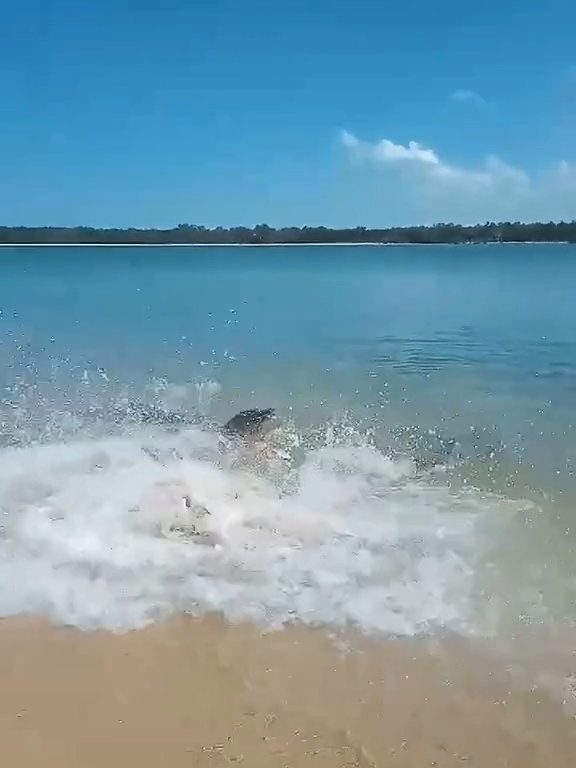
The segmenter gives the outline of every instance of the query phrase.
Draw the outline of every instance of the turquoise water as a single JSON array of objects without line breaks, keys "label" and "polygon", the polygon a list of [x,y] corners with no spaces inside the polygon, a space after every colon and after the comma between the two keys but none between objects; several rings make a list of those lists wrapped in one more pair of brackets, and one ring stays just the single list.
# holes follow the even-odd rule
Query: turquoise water
[{"label": "turquoise water", "polygon": [[[134,627],[176,610],[221,610],[229,615],[275,622],[298,620],[403,634],[449,630],[466,634],[509,635],[521,626],[571,627],[576,617],[574,431],[576,392],[576,247],[508,245],[453,247],[151,248],[5,248],[0,250],[0,370],[3,453],[0,500],[5,517],[4,578],[17,579],[22,588],[0,600],[0,612],[40,611],[79,626]],[[106,419],[106,412],[130,398],[222,419],[247,406],[276,407],[291,448],[290,466],[274,474],[223,467],[205,431],[170,432]],[[221,516],[222,551],[157,540],[124,517],[151,488],[190,482]],[[150,443],[179,459],[148,467],[140,448]],[[237,482],[236,496],[249,500],[239,509],[227,496]],[[154,511],[172,505],[167,496],[150,505]]]},{"label": "turquoise water", "polygon": [[[469,247],[325,248],[97,248],[3,249],[0,292],[2,381],[21,388],[16,398],[41,396],[58,409],[81,399],[100,400],[128,391],[139,397],[154,379],[190,388],[182,404],[196,406],[194,383],[212,379],[223,386],[212,408],[222,418],[237,406],[271,404],[303,423],[325,419],[346,409],[378,430],[404,425],[439,428],[444,436],[465,440],[464,450],[506,446],[498,457],[513,483],[560,498],[576,490],[572,460],[576,388],[576,252],[572,247],[507,245]],[[485,431],[485,438],[468,435],[472,427]]]}]

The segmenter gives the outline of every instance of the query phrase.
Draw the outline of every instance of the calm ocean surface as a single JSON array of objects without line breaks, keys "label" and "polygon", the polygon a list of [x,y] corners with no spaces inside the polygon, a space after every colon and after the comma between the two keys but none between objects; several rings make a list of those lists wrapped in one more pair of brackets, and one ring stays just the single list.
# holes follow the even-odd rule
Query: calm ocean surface
[{"label": "calm ocean surface", "polygon": [[[464,634],[504,636],[521,627],[571,628],[576,617],[576,484],[574,474],[576,382],[576,248],[570,246],[510,245],[454,247],[148,248],[0,248],[0,370],[3,468],[0,472],[0,507],[5,519],[0,576],[21,586],[0,598],[0,613],[35,611],[80,626],[133,627],[178,610],[221,610],[231,616],[276,622],[298,620],[403,634],[451,630]],[[129,398],[224,419],[245,406],[276,407],[292,440],[293,462],[281,478],[236,472],[219,464],[202,436],[107,422],[106,414]],[[126,516],[153,485],[175,479],[194,483],[204,503],[218,509],[226,543],[219,551],[156,539]],[[179,456],[158,468],[141,449],[146,440]],[[240,483],[245,504],[234,512],[227,492]],[[86,414],[101,413],[97,424]]]}]

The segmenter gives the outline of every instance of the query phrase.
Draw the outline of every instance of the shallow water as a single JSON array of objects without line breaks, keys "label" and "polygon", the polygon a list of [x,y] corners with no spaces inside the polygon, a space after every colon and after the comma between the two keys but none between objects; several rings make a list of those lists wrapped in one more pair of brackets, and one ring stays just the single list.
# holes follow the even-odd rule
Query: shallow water
[{"label": "shallow water", "polygon": [[[276,625],[295,620],[400,635],[452,632],[509,644],[512,638],[568,633],[563,649],[570,657],[576,612],[574,434],[576,350],[576,249],[570,246],[503,246],[367,248],[25,248],[0,250],[0,367],[2,433],[0,579],[0,614],[37,613],[84,628],[127,629],[178,612],[223,611],[227,616]],[[121,410],[132,399],[222,421],[244,406],[276,407],[283,427],[274,435],[283,455],[269,462],[241,464],[219,453],[215,431],[196,425],[180,428],[138,424]],[[205,525],[211,538],[202,544],[159,535],[182,511],[182,494],[190,493],[211,511]]]}]

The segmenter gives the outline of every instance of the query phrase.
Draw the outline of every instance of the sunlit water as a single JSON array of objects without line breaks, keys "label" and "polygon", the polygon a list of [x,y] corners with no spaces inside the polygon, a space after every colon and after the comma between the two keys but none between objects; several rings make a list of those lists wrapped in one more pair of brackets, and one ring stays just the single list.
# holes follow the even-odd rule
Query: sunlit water
[{"label": "sunlit water", "polygon": [[[216,611],[273,626],[291,621],[399,635],[453,632],[507,645],[534,636],[556,638],[541,674],[552,674],[546,664],[572,652],[576,614],[574,427],[576,391],[576,249],[570,246],[512,246],[361,248],[28,248],[0,250],[0,381],[1,389],[0,508],[0,614],[31,612],[83,628],[128,629],[175,613]],[[244,463],[219,452],[216,431],[203,423],[179,428],[140,424],[125,409],[132,400],[174,409],[219,423],[244,407],[276,407],[282,423],[274,438],[282,453],[266,462]],[[184,492],[209,509],[207,544],[162,534],[181,511]]]}]

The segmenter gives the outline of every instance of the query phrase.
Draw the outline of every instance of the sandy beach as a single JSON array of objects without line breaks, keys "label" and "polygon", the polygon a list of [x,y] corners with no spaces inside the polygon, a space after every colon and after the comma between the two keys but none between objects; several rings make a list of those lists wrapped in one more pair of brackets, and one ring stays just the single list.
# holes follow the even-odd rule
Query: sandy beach
[{"label": "sandy beach", "polygon": [[485,667],[459,652],[429,654],[418,644],[360,641],[348,652],[321,631],[290,630],[264,635],[251,626],[230,626],[216,619],[195,620],[182,618],[144,630],[120,635],[55,628],[30,619],[11,619],[0,622],[0,734],[4,763],[11,768],[98,768],[170,766],[312,766],[349,767],[401,766],[405,768],[472,766],[512,768],[569,767],[576,761],[576,727],[558,706],[537,694],[513,691],[505,678],[498,680]]}]

